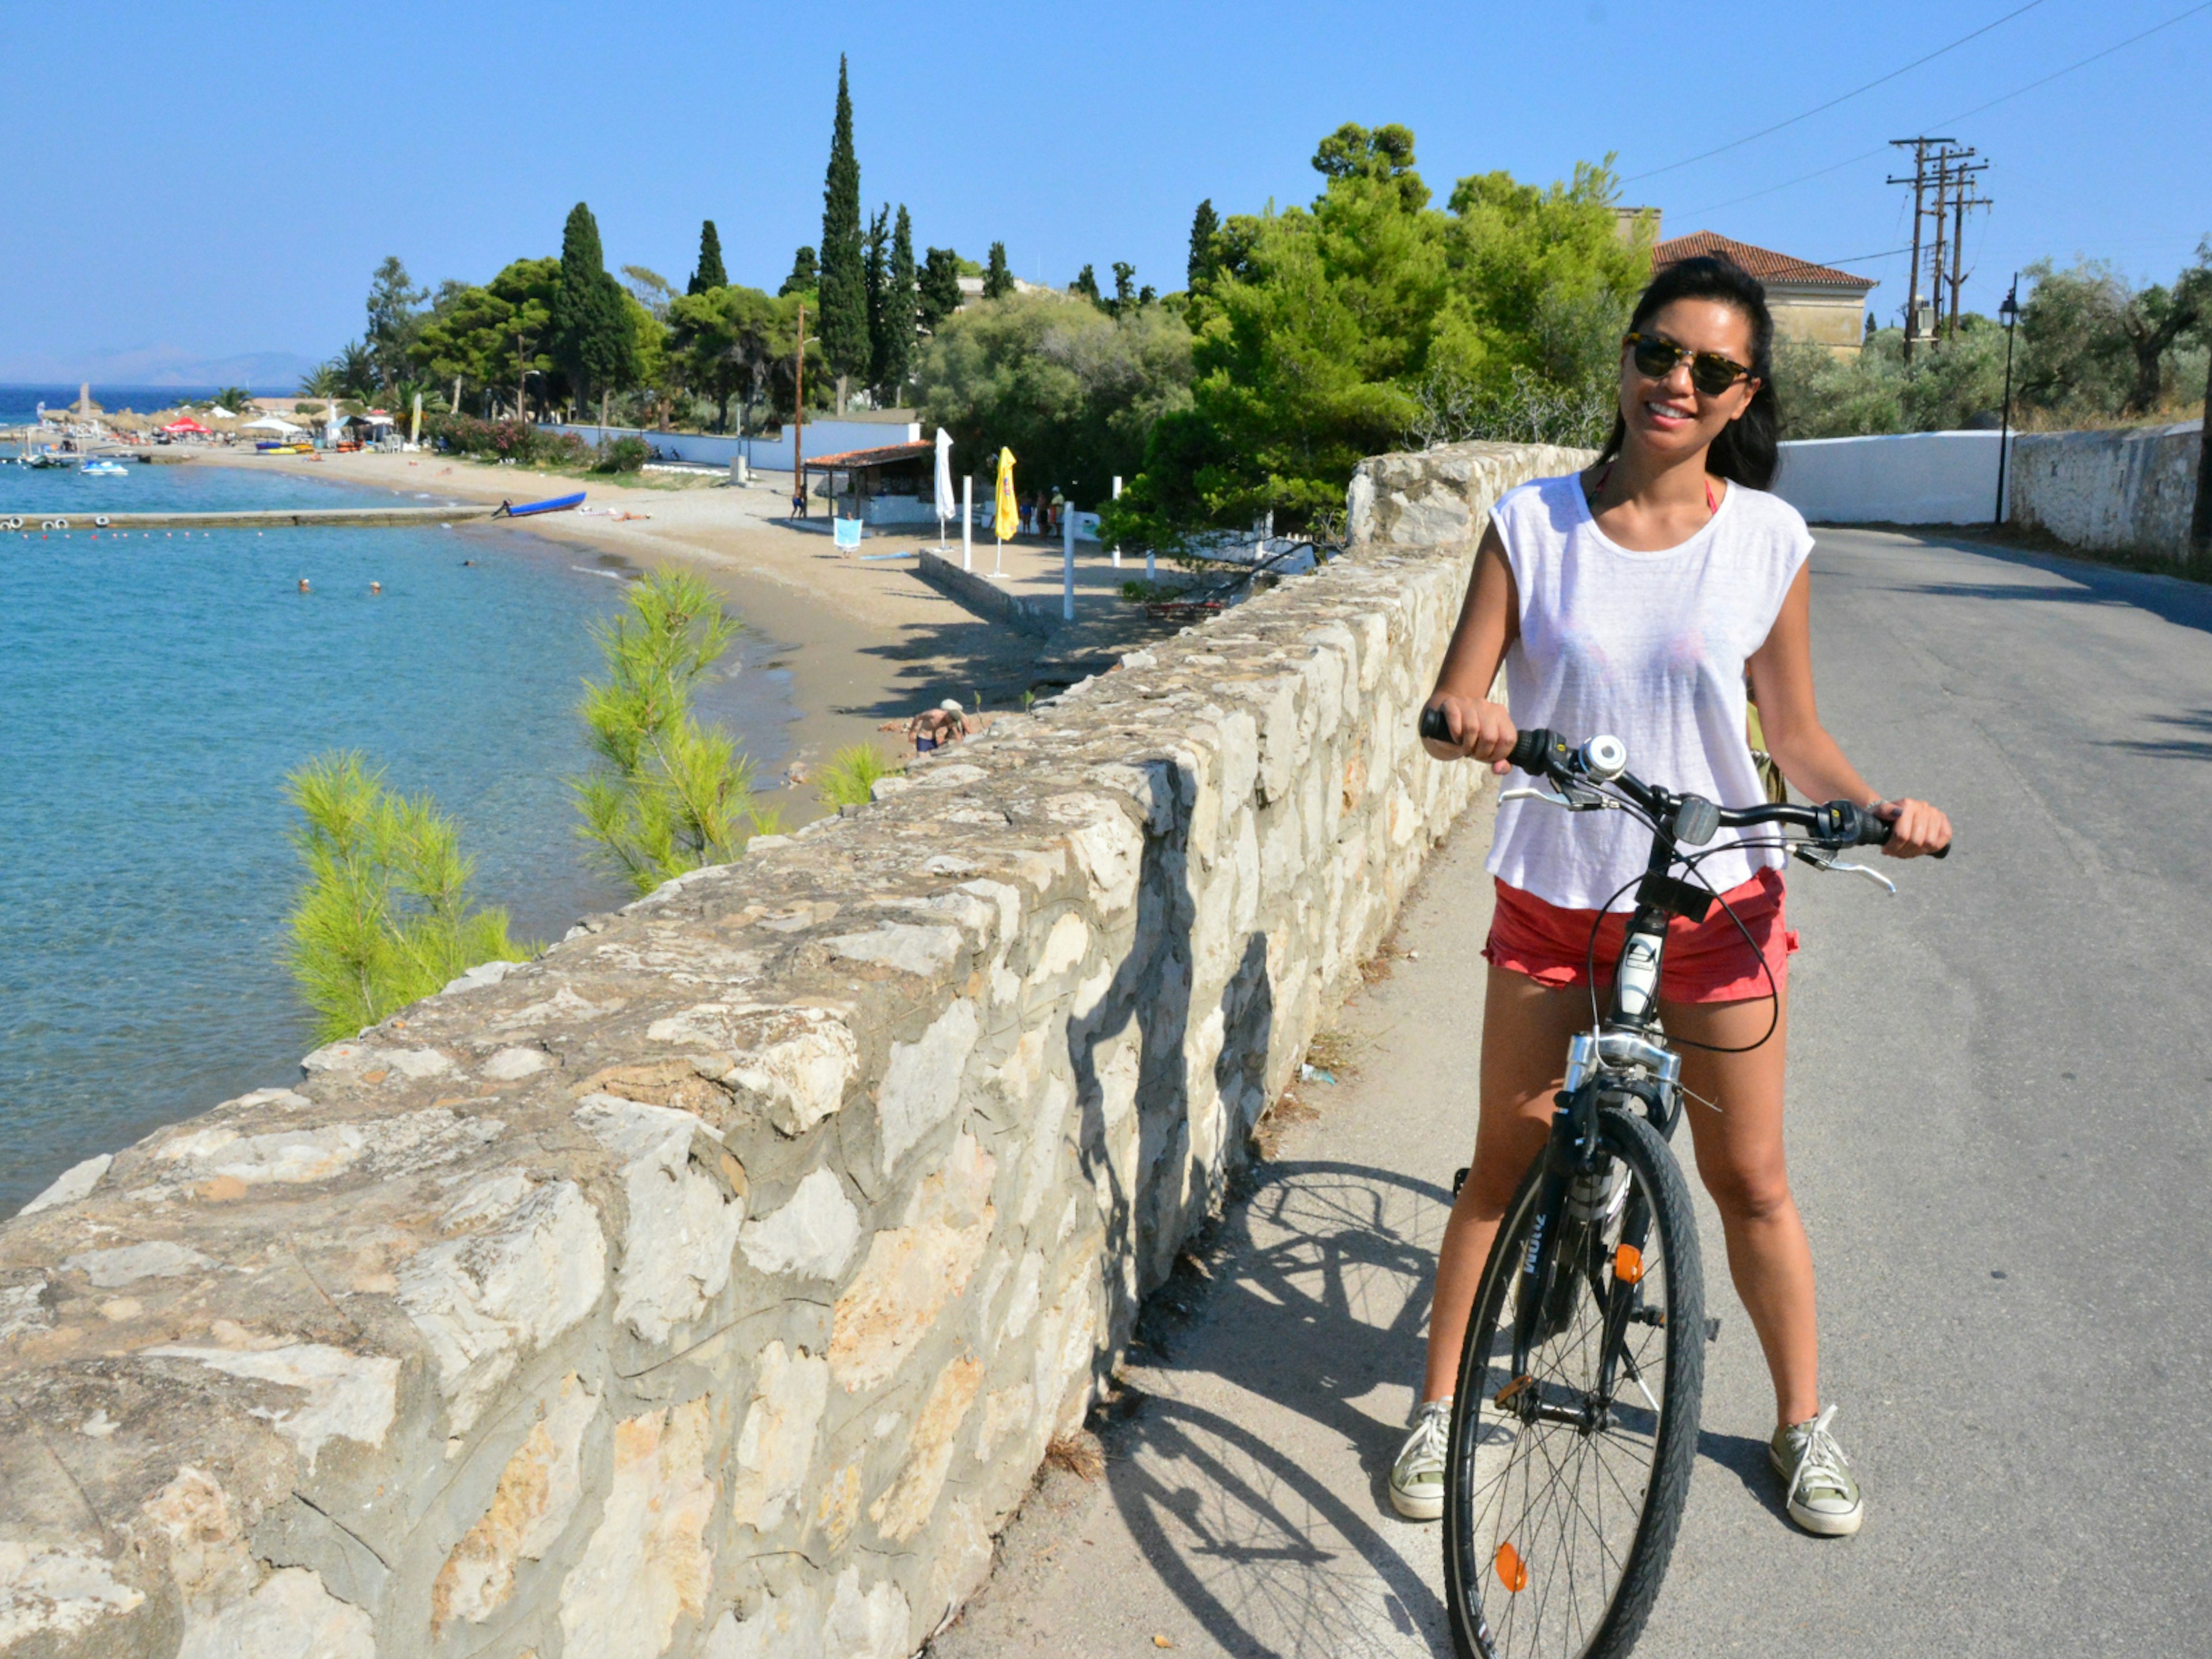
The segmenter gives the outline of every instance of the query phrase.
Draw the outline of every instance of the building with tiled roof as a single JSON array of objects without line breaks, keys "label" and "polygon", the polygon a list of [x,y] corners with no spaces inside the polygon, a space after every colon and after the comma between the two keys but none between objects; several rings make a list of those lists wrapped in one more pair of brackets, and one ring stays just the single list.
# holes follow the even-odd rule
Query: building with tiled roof
[{"label": "building with tiled roof", "polygon": [[1857,351],[1863,342],[1866,298],[1876,282],[1703,230],[1656,243],[1652,252],[1655,272],[1683,259],[1722,254],[1735,261],[1765,286],[1778,336],[1823,344],[1839,353]]}]

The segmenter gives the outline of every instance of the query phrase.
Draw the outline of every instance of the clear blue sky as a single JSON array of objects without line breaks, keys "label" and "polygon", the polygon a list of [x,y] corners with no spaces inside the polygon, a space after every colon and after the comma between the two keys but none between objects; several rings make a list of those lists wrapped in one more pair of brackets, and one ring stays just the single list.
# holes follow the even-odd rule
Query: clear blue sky
[{"label": "clear blue sky", "polygon": [[[976,255],[1004,239],[1020,276],[1065,283],[1081,264],[1133,260],[1141,282],[1181,286],[1191,210],[1206,196],[1224,214],[1310,198],[1315,141],[1343,120],[1412,125],[1423,173],[1441,198],[1458,175],[1498,167],[1540,182],[1617,150],[1627,200],[1660,204],[1669,235],[1703,227],[1817,261],[1883,252],[1908,240],[1887,152],[1781,190],[1789,181],[1915,131],[1947,131],[1983,150],[1994,208],[1970,232],[1971,304],[1990,309],[2012,268],[2039,257],[2106,256],[2139,278],[2170,279],[2212,227],[2212,9],[2043,88],[1972,116],[1962,112],[2185,10],[2195,0],[2047,0],[1978,40],[1837,107],[1695,166],[1635,177],[1809,109],[2014,9],[2021,0],[1820,7],[1577,0],[1554,6],[1267,3],[766,6],[652,5],[5,8],[0,47],[16,97],[0,165],[16,252],[0,277],[0,379],[100,366],[109,353],[161,347],[191,357],[273,350],[323,356],[359,331],[368,273],[389,252],[421,279],[485,279],[509,258],[557,252],[562,216],[580,197],[595,209],[611,264],[643,263],[683,282],[702,216],[715,218],[733,277],[774,288],[798,244],[817,240],[838,52],[850,53],[864,199],[909,204],[918,240]],[[1902,256],[1861,263],[1886,319],[1902,301]]]}]

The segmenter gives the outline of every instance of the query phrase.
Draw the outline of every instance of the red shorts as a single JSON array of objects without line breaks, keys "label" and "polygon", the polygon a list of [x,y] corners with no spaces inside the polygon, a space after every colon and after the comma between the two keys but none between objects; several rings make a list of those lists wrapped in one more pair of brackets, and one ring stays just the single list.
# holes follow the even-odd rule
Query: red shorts
[{"label": "red shorts", "polygon": [[[1662,1000],[1688,1003],[1720,1003],[1762,997],[1786,984],[1788,956],[1799,949],[1798,935],[1784,926],[1782,872],[1763,867],[1750,880],[1723,895],[1759,947],[1757,954],[1717,903],[1702,924],[1675,917],[1669,922],[1659,988]],[[1527,975],[1548,988],[1589,986],[1591,929],[1600,912],[1558,907],[1497,880],[1495,915],[1483,955],[1492,965]],[[1630,912],[1610,912],[1600,925],[1595,950],[1599,985],[1611,984]]]}]

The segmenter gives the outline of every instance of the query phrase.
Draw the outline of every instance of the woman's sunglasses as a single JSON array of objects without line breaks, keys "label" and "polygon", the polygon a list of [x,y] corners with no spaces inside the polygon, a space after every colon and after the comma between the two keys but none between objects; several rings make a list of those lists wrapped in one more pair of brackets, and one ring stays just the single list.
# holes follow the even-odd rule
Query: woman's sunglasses
[{"label": "woman's sunglasses", "polygon": [[1707,396],[1718,396],[1740,380],[1750,378],[1752,370],[1718,353],[1694,352],[1663,337],[1632,331],[1624,336],[1624,343],[1631,351],[1632,362],[1639,374],[1655,381],[1665,380],[1684,358],[1690,361],[1690,378],[1697,391]]}]

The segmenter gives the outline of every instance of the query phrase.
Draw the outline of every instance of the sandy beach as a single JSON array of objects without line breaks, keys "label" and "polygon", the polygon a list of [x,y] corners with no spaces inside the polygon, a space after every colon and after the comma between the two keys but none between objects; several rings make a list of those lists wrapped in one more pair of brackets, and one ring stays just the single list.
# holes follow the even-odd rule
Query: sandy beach
[{"label": "sandy beach", "polygon": [[[361,453],[283,457],[218,449],[194,455],[194,462],[294,473],[439,499],[493,503],[587,491],[586,509],[516,521],[515,532],[549,538],[646,569],[678,562],[715,585],[746,625],[778,647],[773,665],[790,671],[797,714],[785,763],[814,768],[843,745],[872,740],[890,757],[903,753],[903,741],[878,726],[952,696],[971,708],[979,690],[988,708],[1011,706],[1026,685],[1039,642],[981,620],[918,580],[909,562],[836,555],[827,532],[787,526],[787,484],[775,473],[748,489],[689,478],[671,485],[546,473],[434,455]],[[782,769],[761,779],[759,794],[793,826],[822,813],[811,784],[779,787]],[[872,534],[866,550],[876,555],[935,544],[934,537]]]}]

